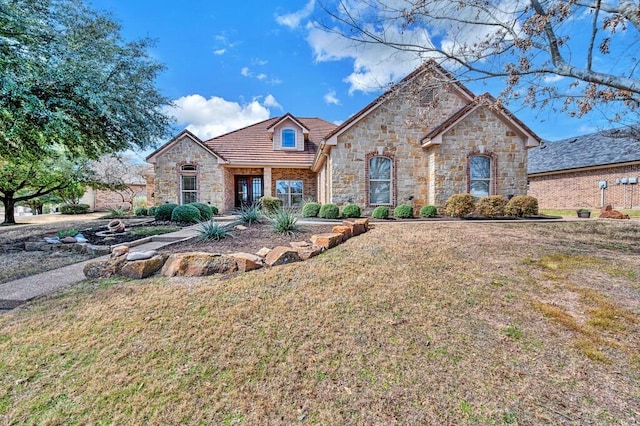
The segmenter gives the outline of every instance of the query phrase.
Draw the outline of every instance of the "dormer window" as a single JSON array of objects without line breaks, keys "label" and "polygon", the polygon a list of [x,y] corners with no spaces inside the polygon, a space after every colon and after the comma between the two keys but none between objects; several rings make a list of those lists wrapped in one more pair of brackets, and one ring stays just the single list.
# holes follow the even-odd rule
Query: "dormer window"
[{"label": "dormer window", "polygon": [[281,132],[281,144],[282,148],[296,148],[296,132],[294,129],[286,128],[288,129],[283,129]]}]

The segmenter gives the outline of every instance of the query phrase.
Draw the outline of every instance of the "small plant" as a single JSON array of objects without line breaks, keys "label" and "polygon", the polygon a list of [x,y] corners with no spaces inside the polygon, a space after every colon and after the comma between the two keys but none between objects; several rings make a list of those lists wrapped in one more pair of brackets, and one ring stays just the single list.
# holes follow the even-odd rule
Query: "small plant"
[{"label": "small plant", "polygon": [[585,213],[590,212],[590,210],[586,208],[581,208],[577,210],[577,213]]},{"label": "small plant", "polygon": [[173,209],[171,217],[171,221],[178,222],[193,223],[197,222],[201,220],[200,210],[194,206],[188,204],[178,206]]},{"label": "small plant", "polygon": [[409,218],[413,218],[413,207],[409,205],[405,204],[404,204],[397,206],[394,210],[394,217],[404,219]]},{"label": "small plant", "polygon": [[209,240],[219,241],[224,238],[233,236],[230,231],[234,225],[233,223],[227,224],[220,224],[216,222],[212,219],[211,220],[199,222],[196,228],[196,231],[198,235],[198,239],[202,241]]},{"label": "small plant", "polygon": [[524,335],[524,334],[521,329],[515,326],[509,326],[504,329],[505,334],[509,337],[515,339],[521,339]]},{"label": "small plant", "polygon": [[297,224],[297,217],[290,211],[285,209],[281,209],[268,218],[271,222],[274,232],[282,234],[292,235],[299,230],[299,226]]},{"label": "small plant", "polygon": [[129,212],[127,209],[121,208],[109,208],[108,211],[107,215],[104,217],[109,218],[120,218],[127,217]]},{"label": "small plant", "polygon": [[378,219],[388,219],[389,215],[389,208],[385,206],[379,206],[375,208],[374,209],[372,213],[372,217]]},{"label": "small plant", "polygon": [[430,218],[435,218],[437,214],[437,207],[433,205],[426,205],[420,208],[419,214],[421,217]]},{"label": "small plant", "polygon": [[75,214],[84,214],[88,213],[90,205],[86,204],[65,204],[60,206],[60,213],[62,214],[66,214],[70,215]]},{"label": "small plant", "polygon": [[212,216],[218,215],[219,211],[219,210],[216,206],[212,205],[208,206],[211,208],[212,212]]},{"label": "small plant", "polygon": [[148,212],[148,210],[144,207],[139,207],[134,210],[134,215],[137,216],[147,216]]},{"label": "small plant", "polygon": [[281,208],[282,203],[280,199],[275,197],[269,196],[263,196],[260,200],[260,204],[267,215],[268,214],[273,214],[279,211]]},{"label": "small plant", "polygon": [[445,213],[450,216],[457,217],[463,217],[473,212],[475,208],[475,198],[470,194],[464,193],[451,195],[445,205]]},{"label": "small plant", "polygon": [[187,204],[198,209],[202,220],[208,220],[212,217],[213,213],[213,209],[209,205],[202,203],[196,202],[191,203]]},{"label": "small plant", "polygon": [[337,205],[330,203],[331,204],[326,204],[322,205],[319,211],[319,215],[317,215],[321,218],[332,219],[337,219],[339,216],[339,209]]},{"label": "small plant", "polygon": [[259,204],[255,203],[251,205],[244,205],[239,209],[235,211],[235,214],[239,216],[241,222],[249,225],[262,222],[262,215],[260,209]]},{"label": "small plant", "polygon": [[476,213],[482,216],[489,217],[495,217],[504,216],[505,212],[506,201],[504,197],[500,195],[495,195],[491,196],[487,196],[480,198],[476,204],[475,209]]},{"label": "small plant", "polygon": [[69,237],[69,236],[73,237],[79,233],[78,229],[72,228],[73,229],[65,230],[61,230],[57,232],[57,236],[60,238],[62,238]]},{"label": "small plant", "polygon": [[538,200],[534,197],[526,195],[519,195],[510,199],[507,203],[505,207],[505,214],[509,216],[521,217],[528,216],[533,216],[538,214]]},{"label": "small plant", "polygon": [[171,203],[167,203],[157,207],[155,211],[155,216],[156,220],[163,221],[170,221],[171,219],[172,213],[175,208],[178,207],[177,204]]},{"label": "small plant", "polygon": [[147,209],[147,215],[150,216],[155,216],[157,207],[154,206]]},{"label": "small plant", "polygon": [[302,210],[302,216],[306,218],[309,217],[317,217],[321,208],[321,204],[316,202],[310,201],[312,202],[306,202],[303,207]]},{"label": "small plant", "polygon": [[345,218],[356,218],[360,217],[361,213],[361,210],[359,206],[354,204],[349,204],[343,208],[342,215]]}]

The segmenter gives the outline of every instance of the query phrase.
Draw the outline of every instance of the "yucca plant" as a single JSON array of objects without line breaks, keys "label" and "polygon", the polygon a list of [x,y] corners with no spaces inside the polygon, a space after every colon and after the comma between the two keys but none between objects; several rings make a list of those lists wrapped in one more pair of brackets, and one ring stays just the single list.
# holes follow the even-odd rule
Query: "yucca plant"
[{"label": "yucca plant", "polygon": [[279,209],[269,217],[274,232],[284,234],[291,235],[299,231],[299,226],[297,223],[298,219],[293,212],[286,209]]},{"label": "yucca plant", "polygon": [[212,219],[207,221],[203,221],[199,222],[196,228],[196,232],[198,233],[198,239],[202,241],[209,240],[219,241],[220,240],[227,237],[234,237],[230,232],[234,225],[233,223],[222,224],[216,222]]},{"label": "yucca plant", "polygon": [[261,223],[263,218],[262,214],[260,210],[260,205],[256,203],[249,205],[244,205],[240,208],[235,211],[234,213],[239,216],[239,219],[242,223],[250,225],[256,223]]}]

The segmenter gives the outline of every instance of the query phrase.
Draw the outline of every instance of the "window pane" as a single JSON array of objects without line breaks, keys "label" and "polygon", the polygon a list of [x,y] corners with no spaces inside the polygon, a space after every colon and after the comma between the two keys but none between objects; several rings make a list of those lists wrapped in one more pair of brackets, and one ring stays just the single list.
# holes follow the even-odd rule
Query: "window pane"
[{"label": "window pane", "polygon": [[295,180],[297,181],[289,181],[290,188],[290,192],[293,194],[302,194],[303,192],[303,181],[299,181]]},{"label": "window pane", "polygon": [[276,180],[276,190],[277,194],[286,194],[290,191],[288,191],[289,185],[289,181],[278,180],[277,182]]},{"label": "window pane", "polygon": [[302,206],[303,202],[303,196],[300,194],[295,194],[291,196],[291,206]]},{"label": "window pane", "polygon": [[472,181],[470,185],[470,194],[474,196],[475,197],[481,197],[488,196],[489,194],[489,181]]},{"label": "window pane", "polygon": [[181,168],[182,171],[196,171],[196,166],[194,165],[183,165]]},{"label": "window pane", "polygon": [[182,176],[182,190],[196,190],[196,177],[194,176]]},{"label": "window pane", "polygon": [[470,159],[470,175],[471,179],[490,179],[490,158],[485,156],[472,156]]},{"label": "window pane", "polygon": [[372,204],[391,204],[390,182],[377,182],[373,181],[370,182],[369,191],[370,192],[369,197],[370,198],[369,203]]},{"label": "window pane", "polygon": [[283,207],[288,207],[289,200],[289,196],[286,194],[278,194],[277,196],[280,200]]},{"label": "window pane", "polygon": [[294,148],[296,143],[295,139],[296,135],[294,130],[290,129],[284,129],[281,134],[282,136],[282,146],[285,147],[290,148]]},{"label": "window pane", "polygon": [[369,175],[370,179],[391,180],[391,161],[389,158],[381,157],[374,157],[370,159],[370,166]]},{"label": "window pane", "polygon": [[197,200],[197,193],[193,192],[183,192],[182,195],[182,204],[187,204],[198,201]]}]

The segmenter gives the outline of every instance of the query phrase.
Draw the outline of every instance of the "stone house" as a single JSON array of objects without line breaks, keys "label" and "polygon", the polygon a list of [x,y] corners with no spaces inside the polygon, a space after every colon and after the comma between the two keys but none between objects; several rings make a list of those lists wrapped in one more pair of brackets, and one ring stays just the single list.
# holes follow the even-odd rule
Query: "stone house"
[{"label": "stone house", "polygon": [[529,180],[529,195],[538,198],[540,208],[570,208],[603,207],[609,204],[619,209],[640,208],[640,186],[638,182],[640,178],[640,133],[634,128],[619,128],[553,142],[546,142],[529,152],[528,168]]},{"label": "stone house", "polygon": [[530,129],[488,95],[476,96],[435,63],[429,61],[339,126],[317,118],[301,118],[288,113],[203,142],[186,129],[146,158],[155,168],[155,204],[167,202],[184,203],[198,201],[212,204],[227,210],[255,201],[265,194],[279,197],[285,206],[297,206],[307,199],[342,205],[353,202],[368,211],[379,205],[392,206],[408,202],[418,209],[427,203],[442,207],[451,194],[468,192],[478,196],[498,194],[507,197],[526,193],[527,179],[526,169],[528,148],[537,146],[540,140]]}]

